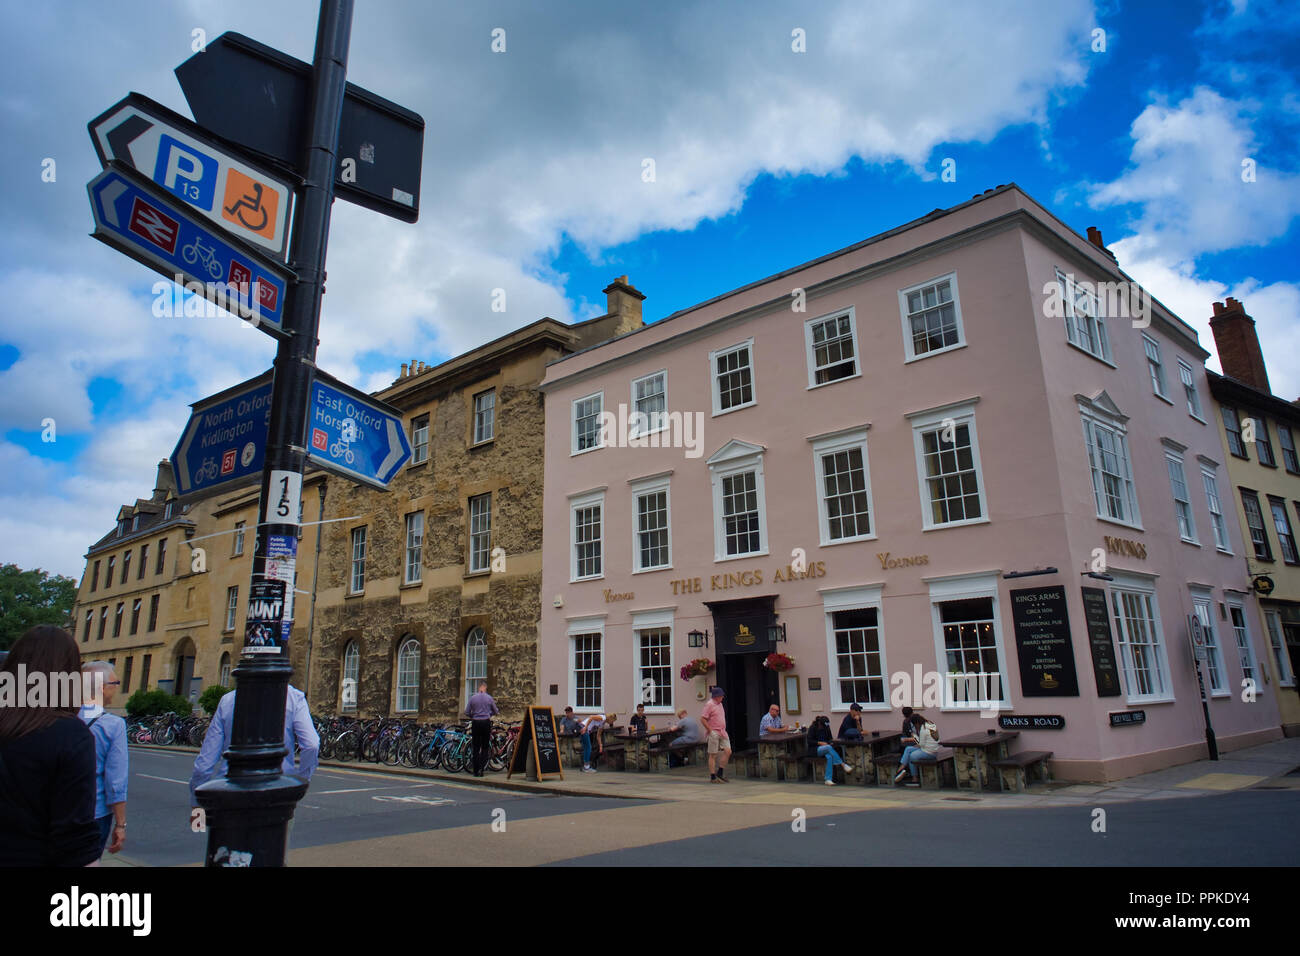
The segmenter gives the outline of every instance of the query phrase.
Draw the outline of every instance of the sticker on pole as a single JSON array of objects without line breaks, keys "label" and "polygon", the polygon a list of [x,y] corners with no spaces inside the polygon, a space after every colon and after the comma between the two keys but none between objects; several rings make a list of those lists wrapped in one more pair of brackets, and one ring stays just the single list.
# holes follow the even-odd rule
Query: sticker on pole
[{"label": "sticker on pole", "polygon": [[282,628],[285,606],[285,582],[277,580],[265,580],[251,584],[246,621],[246,628],[243,652],[247,654],[280,654],[287,646],[283,639]]}]

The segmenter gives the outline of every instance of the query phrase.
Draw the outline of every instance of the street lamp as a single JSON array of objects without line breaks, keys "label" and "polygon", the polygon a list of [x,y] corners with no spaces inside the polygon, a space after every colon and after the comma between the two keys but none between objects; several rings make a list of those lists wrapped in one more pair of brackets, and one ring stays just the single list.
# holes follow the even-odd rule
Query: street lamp
[{"label": "street lamp", "polygon": [[784,622],[781,623],[769,625],[767,629],[767,634],[769,642],[774,643],[783,643],[787,641],[786,626]]},{"label": "street lamp", "polygon": [[692,648],[708,647],[709,639],[709,634],[707,629],[703,632],[697,630],[693,630],[688,633],[688,646]]}]

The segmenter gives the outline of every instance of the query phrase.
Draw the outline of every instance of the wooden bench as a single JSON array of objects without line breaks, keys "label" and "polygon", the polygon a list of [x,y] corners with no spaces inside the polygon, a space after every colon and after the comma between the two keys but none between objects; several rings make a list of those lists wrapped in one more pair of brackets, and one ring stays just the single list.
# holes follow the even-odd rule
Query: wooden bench
[{"label": "wooden bench", "polygon": [[625,768],[625,746],[621,745],[604,745],[602,757],[606,766],[610,769],[623,771]]},{"label": "wooden bench", "polygon": [[[889,785],[893,783],[893,779],[899,771],[901,763],[901,753],[894,752],[886,754],[877,755],[874,760],[875,781],[877,785]],[[882,770],[886,778],[882,782]]]},{"label": "wooden bench", "polygon": [[674,754],[682,757],[685,764],[694,765],[704,762],[707,749],[706,744],[702,742],[686,746],[672,747],[669,741],[650,745],[648,749],[650,771],[657,772],[667,772],[671,767],[670,756]]},{"label": "wooden bench", "polygon": [[745,777],[756,778],[760,777],[760,766],[757,748],[751,748],[743,751],[733,752],[731,760],[734,765],[744,764],[745,771]]},{"label": "wooden bench", "polygon": [[[793,779],[798,780],[811,779],[812,767],[812,759],[805,754],[783,754],[776,757],[779,779],[789,780]],[[807,767],[807,774],[803,773]]]},{"label": "wooden bench", "polygon": [[[955,786],[956,777],[955,762],[956,752],[951,748],[941,747],[931,760],[919,761],[921,789],[927,788],[927,777],[935,789],[943,788],[949,780]],[[896,752],[877,756],[875,760],[876,781],[878,785],[885,785],[881,778],[883,770],[888,774],[887,784],[891,784],[901,768],[902,753]]]},{"label": "wooden bench", "polygon": [[1050,773],[1047,762],[1053,756],[1053,752],[1025,751],[1011,754],[1006,757],[990,762],[990,766],[997,769],[1000,791],[1005,791],[1008,777],[1013,781],[1012,791],[1019,793],[1025,792],[1027,785],[1027,772],[1037,768],[1039,779],[1044,782],[1050,781]]}]

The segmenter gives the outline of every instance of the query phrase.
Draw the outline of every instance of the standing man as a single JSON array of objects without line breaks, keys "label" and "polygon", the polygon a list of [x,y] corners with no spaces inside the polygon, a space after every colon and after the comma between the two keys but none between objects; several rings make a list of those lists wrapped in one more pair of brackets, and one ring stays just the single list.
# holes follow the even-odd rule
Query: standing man
[{"label": "standing man", "polygon": [[79,715],[94,736],[96,764],[95,823],[99,829],[99,845],[102,851],[106,844],[108,852],[117,853],[123,848],[126,836],[126,812],[128,769],[128,743],[125,723],[121,717],[108,712],[120,683],[112,665],[103,660],[83,664],[82,670],[85,680],[92,682],[102,681],[102,689],[97,687],[88,704],[82,707]]},{"label": "standing man", "polygon": [[[284,726],[284,745],[287,752],[282,762],[282,772],[309,781],[317,766],[320,741],[312,722],[305,694],[289,684],[286,695]],[[221,698],[205,736],[203,745],[196,759],[190,783],[191,808],[199,807],[193,791],[214,776],[225,776],[226,766],[222,754],[229,748],[236,691],[231,691]],[[295,749],[300,750],[298,765],[294,762]]]},{"label": "standing man", "polygon": [[768,713],[760,720],[760,737],[765,736],[775,731],[780,731],[785,730],[780,713],[780,708],[778,704],[773,703],[769,708]]},{"label": "standing man", "polygon": [[711,782],[726,783],[725,768],[731,753],[731,745],[727,734],[725,713],[722,704],[725,695],[722,688],[716,686],[712,689],[711,700],[705,704],[701,716],[709,730],[707,746]]},{"label": "standing man", "polygon": [[491,718],[500,712],[494,700],[487,692],[487,681],[479,681],[478,692],[470,697],[465,714],[472,722],[472,756],[473,776],[483,777],[485,767],[490,756],[491,740]]}]

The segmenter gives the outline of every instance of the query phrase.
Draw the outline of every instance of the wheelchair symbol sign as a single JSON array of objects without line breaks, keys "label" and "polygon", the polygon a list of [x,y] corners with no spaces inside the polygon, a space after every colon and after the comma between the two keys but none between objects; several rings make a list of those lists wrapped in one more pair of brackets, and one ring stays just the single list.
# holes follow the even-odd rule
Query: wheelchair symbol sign
[{"label": "wheelchair symbol sign", "polygon": [[222,204],[222,216],[225,220],[237,223],[247,230],[270,239],[274,237],[280,196],[275,190],[231,167],[227,171],[226,186]]}]

